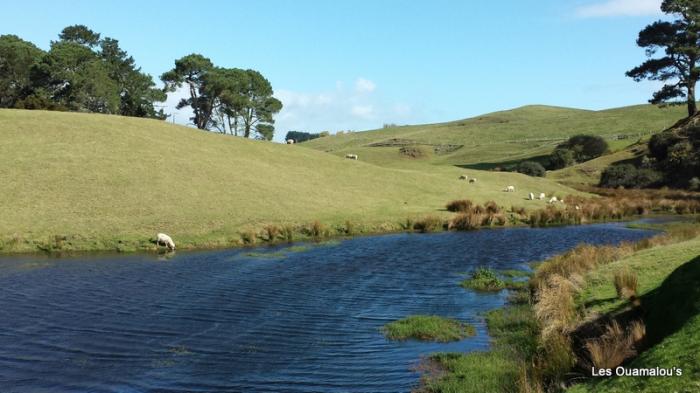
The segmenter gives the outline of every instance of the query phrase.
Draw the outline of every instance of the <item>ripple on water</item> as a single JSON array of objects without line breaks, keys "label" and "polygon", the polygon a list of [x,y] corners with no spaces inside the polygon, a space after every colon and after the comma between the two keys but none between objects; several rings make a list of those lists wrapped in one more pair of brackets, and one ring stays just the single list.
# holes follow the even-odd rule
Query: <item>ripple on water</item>
[{"label": "ripple on water", "polygon": [[[528,262],[542,259],[582,243],[615,243],[649,236],[649,232],[606,224],[548,229],[511,229],[423,235],[404,234],[358,238],[316,247],[310,245],[244,250],[178,253],[165,264],[152,255],[78,257],[61,259],[21,258],[0,258],[0,387],[11,392],[93,391],[98,392],[406,392],[419,381],[414,369],[421,357],[433,352],[484,350],[489,345],[482,313],[504,304],[505,294],[478,294],[459,287],[463,274],[480,265],[501,269],[526,268]],[[390,342],[379,331],[385,323],[413,314],[434,314],[461,319],[477,326],[477,336],[453,343]]]}]

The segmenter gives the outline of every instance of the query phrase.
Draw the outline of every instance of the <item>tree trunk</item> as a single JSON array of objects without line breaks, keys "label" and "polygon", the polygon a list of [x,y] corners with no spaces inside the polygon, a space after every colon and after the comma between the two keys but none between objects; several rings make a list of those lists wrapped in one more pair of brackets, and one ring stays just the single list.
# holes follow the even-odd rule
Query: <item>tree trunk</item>
[{"label": "tree trunk", "polygon": [[697,113],[697,107],[695,94],[696,86],[696,81],[691,81],[689,84],[687,97],[688,113],[689,118]]}]

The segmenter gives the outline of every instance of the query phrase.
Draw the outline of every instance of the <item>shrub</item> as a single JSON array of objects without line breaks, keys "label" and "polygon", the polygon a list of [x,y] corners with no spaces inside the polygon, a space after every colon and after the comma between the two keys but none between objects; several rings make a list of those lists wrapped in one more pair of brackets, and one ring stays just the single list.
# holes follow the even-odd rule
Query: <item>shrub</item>
[{"label": "shrub", "polygon": [[469,212],[473,206],[473,202],[469,200],[465,199],[463,200],[455,200],[450,202],[446,205],[446,209],[451,212]]},{"label": "shrub", "polygon": [[432,152],[431,149],[427,148],[423,146],[404,146],[399,149],[399,154],[406,157],[413,158],[426,158],[430,156]]},{"label": "shrub", "polygon": [[443,221],[439,218],[434,216],[429,216],[415,222],[413,228],[418,231],[422,233],[430,232],[434,232],[443,229],[444,225]]},{"label": "shrub", "polygon": [[517,167],[517,171],[526,175],[536,177],[544,177],[546,172],[545,168],[541,164],[537,162],[531,161],[524,161],[519,163]]},{"label": "shrub", "polygon": [[604,170],[601,176],[600,185],[602,187],[615,188],[619,187],[630,188],[646,188],[657,184],[663,179],[660,173],[650,169],[639,169],[630,164],[622,164],[620,165],[614,165],[610,166]]},{"label": "shrub", "polygon": [[549,164],[549,169],[553,169],[553,170],[565,168],[574,164],[575,160],[574,152],[568,149],[557,148],[548,158]]},{"label": "shrub", "polygon": [[617,295],[620,299],[628,299],[636,296],[637,292],[638,282],[638,278],[636,273],[628,269],[623,269],[615,272],[614,277],[614,284],[616,289]]},{"label": "shrub", "polygon": [[575,135],[565,142],[559,145],[558,147],[567,149],[573,152],[575,160],[581,162],[590,160],[602,156],[608,149],[608,144],[602,137],[591,135]]}]

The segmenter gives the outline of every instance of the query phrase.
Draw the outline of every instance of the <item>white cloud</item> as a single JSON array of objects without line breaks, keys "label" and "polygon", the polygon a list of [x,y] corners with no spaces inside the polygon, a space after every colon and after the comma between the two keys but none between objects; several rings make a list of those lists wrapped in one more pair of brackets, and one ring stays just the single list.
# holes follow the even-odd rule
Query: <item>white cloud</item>
[{"label": "white cloud", "polygon": [[355,82],[355,90],[360,93],[369,93],[373,92],[376,88],[376,84],[370,80],[360,77]]},{"label": "white cloud", "polygon": [[661,14],[660,8],[661,0],[607,0],[607,1],[581,6],[576,9],[576,16],[584,18],[608,17],[621,16],[649,16]]},{"label": "white cloud", "polygon": [[361,118],[368,119],[372,118],[373,113],[374,109],[372,105],[354,105],[351,109],[351,113],[355,116]]}]

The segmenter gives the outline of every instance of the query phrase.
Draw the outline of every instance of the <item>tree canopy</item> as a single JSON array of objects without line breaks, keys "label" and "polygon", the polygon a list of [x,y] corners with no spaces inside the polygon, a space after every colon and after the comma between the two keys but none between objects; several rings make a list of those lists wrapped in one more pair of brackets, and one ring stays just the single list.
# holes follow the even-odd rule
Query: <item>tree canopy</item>
[{"label": "tree canopy", "polygon": [[274,97],[271,83],[261,74],[254,70],[217,67],[207,58],[199,54],[190,54],[175,61],[175,67],[164,73],[161,77],[167,91],[173,92],[186,85],[190,95],[179,102],[177,108],[191,107],[193,112],[192,123],[200,129],[217,131],[225,134],[240,135],[247,138],[252,137],[268,140],[272,139],[274,132],[274,115],[282,109],[282,103]]},{"label": "tree canopy", "polygon": [[120,48],[117,40],[109,37],[102,39],[100,35],[82,24],[63,28],[58,41],[53,41],[47,53],[32,44],[15,36],[0,36],[0,107],[78,111],[117,114],[128,116],[148,117],[165,119],[163,110],[156,110],[155,103],[166,100],[166,94],[156,86],[151,76],[144,73],[136,66],[133,58]]},{"label": "tree canopy", "polygon": [[[696,0],[663,0],[661,7],[662,11],[678,19],[671,21],[657,21],[645,27],[639,34],[637,41],[638,46],[644,48],[649,59],[642,64],[628,71],[626,75],[637,81],[648,79],[665,83],[653,96],[649,101],[654,104],[686,104],[688,108],[688,115],[691,116],[697,113],[696,98],[696,86],[700,73],[700,3]],[[663,51],[663,55],[659,57],[654,57],[659,51]]]}]

